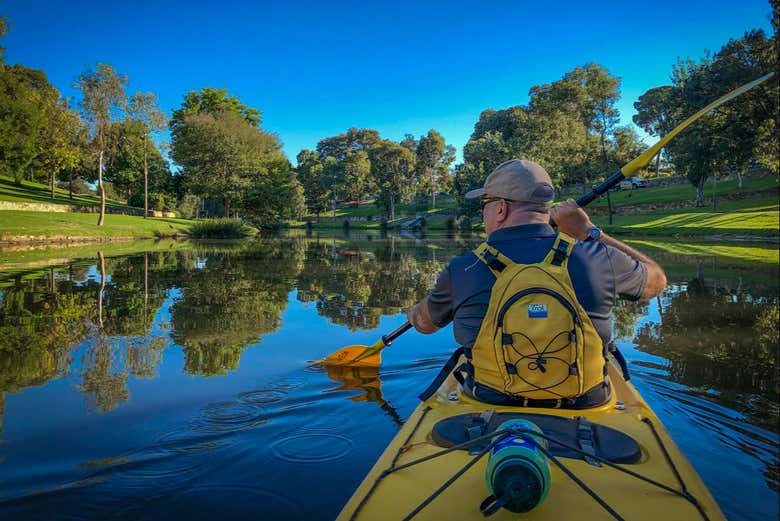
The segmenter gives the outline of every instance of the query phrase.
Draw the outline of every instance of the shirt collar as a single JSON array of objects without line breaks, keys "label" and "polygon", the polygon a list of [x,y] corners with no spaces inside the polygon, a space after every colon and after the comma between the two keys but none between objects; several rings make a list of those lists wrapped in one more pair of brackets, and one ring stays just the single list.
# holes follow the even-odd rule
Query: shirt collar
[{"label": "shirt collar", "polygon": [[501,228],[492,232],[488,238],[489,242],[509,240],[514,240],[518,238],[538,238],[554,236],[555,231],[550,224],[544,223],[534,223]]}]

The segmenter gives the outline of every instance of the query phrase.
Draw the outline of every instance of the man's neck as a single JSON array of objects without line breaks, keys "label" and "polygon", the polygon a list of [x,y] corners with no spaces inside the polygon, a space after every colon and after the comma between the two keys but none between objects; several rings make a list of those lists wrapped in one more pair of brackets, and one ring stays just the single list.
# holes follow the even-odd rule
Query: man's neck
[{"label": "man's neck", "polygon": [[505,220],[495,229],[530,224],[549,224],[550,218],[549,212],[542,213],[538,212],[518,211],[511,213],[506,220]]}]

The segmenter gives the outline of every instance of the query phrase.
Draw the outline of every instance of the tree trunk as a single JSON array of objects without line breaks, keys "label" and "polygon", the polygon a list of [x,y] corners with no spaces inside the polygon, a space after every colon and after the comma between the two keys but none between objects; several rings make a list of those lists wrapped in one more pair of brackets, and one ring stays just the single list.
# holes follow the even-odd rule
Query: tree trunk
[{"label": "tree trunk", "polygon": [[717,173],[713,171],[713,185],[712,206],[713,210],[716,210],[718,202],[717,201]]},{"label": "tree trunk", "polygon": [[659,177],[660,175],[660,165],[661,153],[660,149],[658,153],[656,156],[656,176]]},{"label": "tree trunk", "polygon": [[98,251],[99,266],[100,276],[100,282],[98,300],[98,322],[100,331],[102,334],[104,325],[103,320],[103,295],[105,287],[105,265],[104,256],[102,251]]},{"label": "tree trunk", "polygon": [[613,223],[613,208],[611,202],[611,198],[610,194],[611,190],[608,190],[607,193],[608,212],[609,216],[609,224],[612,225]]},{"label": "tree trunk", "polygon": [[390,197],[390,221],[395,220],[395,215],[394,208],[395,204],[394,201],[394,197],[392,194]]},{"label": "tree trunk", "polygon": [[69,174],[69,199],[73,200],[73,171],[71,170]]},{"label": "tree trunk", "polygon": [[149,334],[147,323],[148,305],[148,252],[144,252],[144,306],[143,310],[144,330],[144,334],[145,336]]},{"label": "tree trunk", "polygon": [[[104,152],[102,147],[99,154],[98,165],[98,185],[100,197],[100,210],[99,217],[97,225],[101,227],[104,223],[105,211],[105,190],[103,184],[103,160]],[[102,258],[102,252],[101,255]]]},{"label": "tree trunk", "polygon": [[223,217],[228,218],[230,217],[231,202],[229,198],[224,198],[224,200]]},{"label": "tree trunk", "polygon": [[52,168],[51,172],[50,181],[50,196],[52,200],[55,199],[55,183],[56,171]]},{"label": "tree trunk", "polygon": [[431,208],[435,210],[436,200],[437,177],[437,174],[435,170],[434,171],[432,175],[432,189]]},{"label": "tree trunk", "polygon": [[696,206],[699,207],[704,206],[704,185],[707,177],[702,176],[698,181],[696,187]]},{"label": "tree trunk", "polygon": [[148,136],[145,136],[144,141],[144,163],[143,161],[144,175],[144,219],[146,219],[148,215],[148,168],[147,155],[148,157],[147,148],[147,142]]}]

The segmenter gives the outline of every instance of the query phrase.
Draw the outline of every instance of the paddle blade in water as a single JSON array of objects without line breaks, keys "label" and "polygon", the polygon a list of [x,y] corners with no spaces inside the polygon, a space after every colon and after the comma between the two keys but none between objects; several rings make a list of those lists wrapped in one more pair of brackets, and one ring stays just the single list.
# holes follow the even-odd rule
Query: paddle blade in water
[{"label": "paddle blade in water", "polygon": [[346,365],[358,367],[375,367],[381,365],[381,355],[379,351],[368,356],[364,356],[371,347],[363,345],[353,345],[342,348],[320,361],[320,365],[329,366]]}]

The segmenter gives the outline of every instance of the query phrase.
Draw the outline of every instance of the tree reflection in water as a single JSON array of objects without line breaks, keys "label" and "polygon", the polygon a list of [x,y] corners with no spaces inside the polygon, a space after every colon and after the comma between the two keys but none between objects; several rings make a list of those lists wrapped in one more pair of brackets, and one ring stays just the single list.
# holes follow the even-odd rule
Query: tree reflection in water
[{"label": "tree reflection in water", "polygon": [[[476,245],[481,239],[402,240],[395,238],[379,239],[354,235],[353,239],[308,237],[267,238],[237,244],[197,245],[190,249],[105,258],[101,290],[100,261],[75,262],[65,266],[0,277],[0,393],[13,392],[71,374],[77,366],[80,388],[99,411],[111,410],[129,398],[127,378],[153,378],[158,373],[164,350],[175,344],[183,350],[185,372],[203,376],[223,375],[238,368],[244,351],[281,327],[281,317],[294,290],[299,301],[315,303],[318,314],[351,330],[377,328],[381,316],[397,314],[425,295],[448,259]],[[670,378],[701,390],[717,389],[721,400],[740,410],[745,410],[755,422],[773,429],[777,416],[778,379],[777,374],[778,312],[776,274],[756,281],[754,270],[705,264],[677,254],[661,262],[676,283],[664,296],[659,307],[661,322],[647,322],[648,304],[624,303],[615,310],[615,335],[622,339],[634,339],[640,349],[669,360]],[[367,400],[385,404],[372,377],[359,377],[359,387]],[[720,281],[706,279],[704,273],[719,273]]]},{"label": "tree reflection in water", "polygon": [[686,282],[672,284],[664,295],[659,311],[661,318],[660,322],[647,322],[639,328],[634,340],[639,350],[667,359],[670,378],[747,415],[753,423],[774,431],[778,430],[778,399],[780,395],[778,368],[778,323],[780,316],[777,291],[768,286],[749,290],[740,276],[736,279],[706,279],[701,260],[696,265],[696,274]]}]

